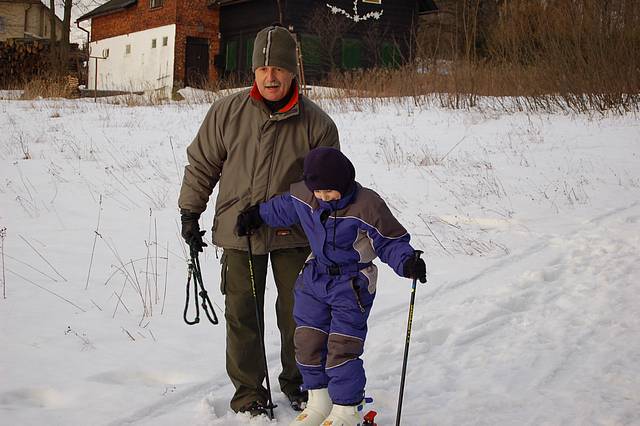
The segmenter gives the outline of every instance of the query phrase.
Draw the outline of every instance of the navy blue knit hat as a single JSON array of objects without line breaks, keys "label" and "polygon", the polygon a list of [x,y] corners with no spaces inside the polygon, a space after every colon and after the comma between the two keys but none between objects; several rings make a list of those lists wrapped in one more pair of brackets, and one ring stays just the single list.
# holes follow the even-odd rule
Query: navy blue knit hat
[{"label": "navy blue knit hat", "polygon": [[306,185],[311,191],[318,190],[336,190],[340,192],[342,196],[346,195],[351,192],[355,179],[355,170],[353,165],[347,157],[337,149],[328,147],[318,147],[309,152],[304,161],[304,180]]}]

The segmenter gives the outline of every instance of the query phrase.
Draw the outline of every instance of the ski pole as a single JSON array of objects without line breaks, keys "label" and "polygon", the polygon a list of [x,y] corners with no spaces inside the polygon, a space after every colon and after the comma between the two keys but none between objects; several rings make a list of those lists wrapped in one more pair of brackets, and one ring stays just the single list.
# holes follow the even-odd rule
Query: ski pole
[{"label": "ski pole", "polygon": [[[409,347],[411,332],[415,299],[417,280],[417,276],[413,278],[412,285],[407,327],[405,344],[403,362],[399,395],[395,426],[399,426],[401,415],[404,390]],[[415,262],[417,261],[423,252],[417,249],[414,253]]]},{"label": "ski pole", "polygon": [[266,386],[268,394],[268,401],[269,417],[272,421],[274,417],[273,409],[277,406],[272,404],[272,400],[267,362],[265,344],[261,324],[262,323],[261,318],[258,300],[257,297],[254,275],[253,258],[251,240],[251,233],[247,233],[248,258],[249,270],[251,287],[254,300],[258,332],[262,351],[262,354],[265,371]]}]

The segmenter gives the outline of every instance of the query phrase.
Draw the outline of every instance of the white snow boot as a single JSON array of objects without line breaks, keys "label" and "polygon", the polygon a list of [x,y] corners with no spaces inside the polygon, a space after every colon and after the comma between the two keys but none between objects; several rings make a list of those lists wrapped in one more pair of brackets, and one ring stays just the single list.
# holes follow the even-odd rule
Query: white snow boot
[{"label": "white snow boot", "polygon": [[327,388],[308,390],[308,401],[304,410],[291,422],[289,426],[319,426],[321,423],[331,411],[332,407],[332,403]]},{"label": "white snow boot", "polygon": [[364,407],[364,400],[362,403],[355,406],[347,406],[334,404],[330,414],[328,416],[319,426],[361,426],[363,422],[362,412]]}]

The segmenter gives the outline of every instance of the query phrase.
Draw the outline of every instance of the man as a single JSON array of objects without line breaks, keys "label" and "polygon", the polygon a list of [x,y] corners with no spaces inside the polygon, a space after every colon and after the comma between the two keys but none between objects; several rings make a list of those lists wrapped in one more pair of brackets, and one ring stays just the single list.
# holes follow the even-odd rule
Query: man
[{"label": "man", "polygon": [[339,147],[338,129],[328,115],[299,92],[296,80],[297,64],[295,38],[282,26],[269,26],[256,35],[252,59],[255,78],[253,88],[229,96],[215,102],[206,116],[196,137],[187,149],[188,160],[179,198],[182,220],[182,235],[190,246],[200,251],[204,245],[198,222],[215,185],[219,184],[212,233],[212,243],[223,248],[221,290],[225,297],[225,315],[227,331],[226,358],[227,372],[236,390],[229,406],[236,412],[248,412],[253,416],[266,413],[267,392],[262,384],[265,377],[265,369],[260,348],[259,332],[250,280],[247,238],[251,238],[256,296],[261,314],[263,310],[267,263],[270,259],[278,293],[276,304],[277,323],[280,330],[282,372],[279,376],[280,387],[297,410],[306,399],[306,392],[299,391],[302,379],[295,362],[293,339],[295,324],[293,317],[293,285],[309,253],[308,241],[299,226],[273,229],[264,228],[249,237],[239,237],[234,230],[238,213],[248,207],[288,191],[290,184],[302,178],[303,159],[310,150],[319,146]]}]

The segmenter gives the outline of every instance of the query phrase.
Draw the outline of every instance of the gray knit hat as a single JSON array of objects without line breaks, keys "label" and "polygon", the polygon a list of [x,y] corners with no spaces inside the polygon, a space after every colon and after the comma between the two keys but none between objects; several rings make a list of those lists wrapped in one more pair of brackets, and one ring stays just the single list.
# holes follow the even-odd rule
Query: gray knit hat
[{"label": "gray knit hat", "polygon": [[286,28],[274,25],[265,28],[258,33],[255,39],[252,58],[252,70],[255,71],[258,67],[267,66],[281,67],[297,75],[297,67],[296,42],[293,36]]}]

